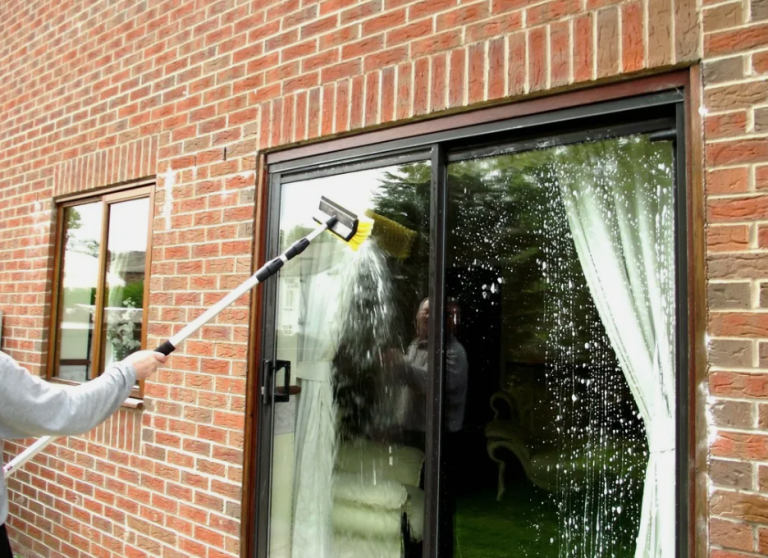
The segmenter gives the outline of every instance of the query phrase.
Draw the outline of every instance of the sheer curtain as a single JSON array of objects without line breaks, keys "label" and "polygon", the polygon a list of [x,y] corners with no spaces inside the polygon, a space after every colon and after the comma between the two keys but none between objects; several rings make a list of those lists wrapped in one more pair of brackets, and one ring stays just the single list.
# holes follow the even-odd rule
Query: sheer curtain
[{"label": "sheer curtain", "polygon": [[333,471],[336,447],[336,424],[331,381],[331,363],[338,339],[338,321],[341,302],[339,294],[346,268],[351,264],[352,252],[334,238],[315,241],[295,264],[301,265],[300,292],[300,328],[296,377],[300,379],[301,393],[299,398],[295,434],[295,458],[293,516],[291,553],[294,558],[330,558],[332,554],[332,511]]},{"label": "sheer curtain", "polygon": [[672,558],[675,554],[675,335],[673,167],[672,150],[669,143],[653,143],[643,138],[626,138],[601,142],[580,144],[559,148],[555,158],[555,170],[575,246],[593,299],[645,424],[650,454],[646,472],[636,558]]}]

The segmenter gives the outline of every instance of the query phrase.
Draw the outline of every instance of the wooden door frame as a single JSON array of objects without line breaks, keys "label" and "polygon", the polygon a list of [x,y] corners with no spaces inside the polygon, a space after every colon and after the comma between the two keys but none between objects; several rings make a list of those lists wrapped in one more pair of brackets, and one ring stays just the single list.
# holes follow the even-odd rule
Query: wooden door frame
[{"label": "wooden door frame", "polygon": [[[701,98],[701,73],[698,65],[682,70],[479,109],[448,115],[434,114],[423,120],[372,131],[360,130],[336,139],[321,138],[298,146],[268,150],[260,153],[257,165],[256,210],[254,216],[253,271],[264,263],[266,254],[268,189],[270,166],[283,169],[299,166],[315,158],[332,160],[340,152],[358,149],[363,157],[366,152],[375,153],[382,144],[484,124],[524,117],[671,90],[684,91],[684,185],[686,205],[684,209],[686,228],[687,331],[685,348],[687,363],[687,469],[686,473],[688,500],[686,536],[682,544],[688,557],[704,558],[708,551],[706,532],[707,516],[706,467],[707,449],[697,442],[706,438],[705,402],[700,387],[706,380],[706,298],[702,127],[699,109]],[[261,378],[261,350],[263,295],[260,288],[252,297],[251,306],[246,397],[245,443],[241,521],[241,558],[252,558],[255,547],[255,513],[257,500],[258,424]]]}]

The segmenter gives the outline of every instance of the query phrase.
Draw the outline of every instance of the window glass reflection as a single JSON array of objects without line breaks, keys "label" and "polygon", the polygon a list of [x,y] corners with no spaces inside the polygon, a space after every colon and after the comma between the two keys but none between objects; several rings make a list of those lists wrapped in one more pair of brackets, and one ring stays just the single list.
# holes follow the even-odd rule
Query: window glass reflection
[{"label": "window glass reflection", "polygon": [[65,240],[62,258],[62,268],[58,347],[59,362],[58,375],[64,379],[81,382],[88,380],[93,372],[94,313],[99,275],[99,255],[102,226],[102,203],[90,203],[64,209],[64,228]]},{"label": "window glass reflection", "polygon": [[[424,531],[424,425],[426,363],[419,352],[427,335],[423,316],[428,292],[430,166],[420,163],[356,172],[282,185],[279,241],[282,250],[317,226],[312,220],[322,194],[362,216],[370,209],[375,215],[374,235],[355,253],[331,234],[321,234],[301,256],[282,267],[278,281],[277,359],[292,362],[290,401],[275,404],[273,449],[270,557],[323,556],[369,558],[417,554]],[[281,387],[285,379],[281,371],[274,382]]]},{"label": "window glass reflection", "polygon": [[675,499],[674,340],[673,160],[671,143],[653,143],[645,137],[631,137],[464,161],[449,165],[449,260],[447,292],[462,313],[454,334],[468,354],[468,379],[465,421],[457,432],[449,411],[445,418],[443,500],[452,519],[441,526],[441,556],[484,557],[629,557],[637,555],[672,556],[674,552]]},{"label": "window glass reflection", "polygon": [[146,256],[148,242],[149,208],[150,198],[141,198],[133,200],[111,204],[109,208],[109,225],[107,251],[106,283],[104,293],[103,329],[102,342],[103,357],[105,366],[121,360],[141,348]]}]

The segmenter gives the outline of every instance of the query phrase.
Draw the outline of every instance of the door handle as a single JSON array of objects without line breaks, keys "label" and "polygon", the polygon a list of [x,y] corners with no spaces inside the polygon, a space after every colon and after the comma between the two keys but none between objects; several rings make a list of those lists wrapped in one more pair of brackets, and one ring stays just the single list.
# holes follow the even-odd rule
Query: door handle
[{"label": "door handle", "polygon": [[[270,399],[275,402],[288,402],[291,394],[291,361],[277,360],[275,361],[265,361],[264,365],[265,375],[265,381],[262,390],[263,402],[268,404]],[[277,374],[282,368],[284,371],[284,382],[282,387],[277,387],[276,382]]]}]

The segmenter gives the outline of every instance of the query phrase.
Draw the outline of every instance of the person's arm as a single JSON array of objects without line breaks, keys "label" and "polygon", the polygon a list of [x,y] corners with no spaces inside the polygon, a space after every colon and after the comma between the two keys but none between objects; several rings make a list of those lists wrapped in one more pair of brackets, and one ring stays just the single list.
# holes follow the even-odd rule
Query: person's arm
[{"label": "person's arm", "polygon": [[20,438],[47,435],[74,435],[84,433],[98,425],[117,410],[130,393],[137,379],[137,369],[131,361],[123,361],[111,366],[97,378],[77,386],[69,386],[52,383],[32,375],[7,355],[0,352],[0,438]]}]

